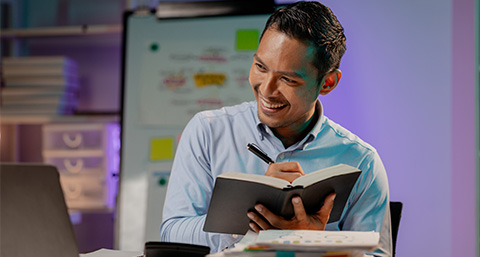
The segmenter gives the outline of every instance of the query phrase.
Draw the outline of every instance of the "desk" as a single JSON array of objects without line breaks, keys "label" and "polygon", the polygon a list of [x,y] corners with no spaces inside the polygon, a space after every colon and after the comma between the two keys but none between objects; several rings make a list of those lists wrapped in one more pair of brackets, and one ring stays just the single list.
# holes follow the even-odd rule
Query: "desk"
[{"label": "desk", "polygon": [[143,256],[143,252],[137,251],[126,251],[114,250],[102,248],[96,251],[88,253],[82,254],[80,254],[80,257],[138,257]]}]

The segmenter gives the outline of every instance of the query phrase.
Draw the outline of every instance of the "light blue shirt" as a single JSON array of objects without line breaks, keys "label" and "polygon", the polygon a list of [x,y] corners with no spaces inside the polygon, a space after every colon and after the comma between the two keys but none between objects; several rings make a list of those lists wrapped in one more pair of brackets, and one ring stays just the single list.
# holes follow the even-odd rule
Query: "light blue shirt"
[{"label": "light blue shirt", "polygon": [[240,236],[234,235],[204,232],[203,228],[215,180],[218,175],[230,171],[258,174],[264,174],[269,166],[245,148],[248,143],[255,143],[276,162],[297,161],[306,173],[342,163],[359,168],[362,172],[349,198],[341,218],[338,222],[327,224],[326,230],[342,230],[375,231],[380,232],[380,247],[374,253],[379,256],[389,256],[392,248],[391,241],[388,182],[386,173],[381,160],[375,149],[344,128],[324,116],[322,106],[318,100],[317,109],[321,114],[317,123],[310,133],[301,141],[285,149],[282,143],[269,128],[260,122],[257,113],[257,103],[254,101],[210,111],[204,111],[195,115],[185,128],[178,146],[169,181],[163,213],[163,220],[161,228],[161,240],[166,241],[208,245],[213,253],[219,251],[240,240]]}]

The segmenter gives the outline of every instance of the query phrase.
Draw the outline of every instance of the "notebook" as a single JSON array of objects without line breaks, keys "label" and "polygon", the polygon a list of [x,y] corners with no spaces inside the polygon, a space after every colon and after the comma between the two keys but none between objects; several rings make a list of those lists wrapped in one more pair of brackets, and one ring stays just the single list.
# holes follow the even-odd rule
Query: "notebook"
[{"label": "notebook", "polygon": [[43,164],[0,163],[0,250],[0,256],[19,257],[31,256],[40,257],[79,257],[77,244],[65,202],[59,179],[59,174],[56,167]]}]

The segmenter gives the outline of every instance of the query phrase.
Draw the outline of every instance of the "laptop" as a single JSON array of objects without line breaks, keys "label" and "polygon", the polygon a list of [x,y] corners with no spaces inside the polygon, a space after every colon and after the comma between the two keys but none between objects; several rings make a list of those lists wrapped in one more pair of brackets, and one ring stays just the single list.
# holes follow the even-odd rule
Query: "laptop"
[{"label": "laptop", "polygon": [[0,256],[11,257],[79,257],[77,244],[65,202],[59,179],[59,174],[56,167],[44,164],[6,163],[0,163]]}]

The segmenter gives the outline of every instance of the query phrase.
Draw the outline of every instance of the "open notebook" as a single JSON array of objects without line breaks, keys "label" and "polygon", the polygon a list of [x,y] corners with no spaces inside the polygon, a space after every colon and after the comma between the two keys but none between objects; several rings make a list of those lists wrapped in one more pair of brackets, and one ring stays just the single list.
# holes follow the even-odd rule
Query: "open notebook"
[{"label": "open notebook", "polygon": [[78,249],[72,225],[70,221],[62,190],[60,184],[58,170],[53,166],[41,164],[0,163],[0,222],[1,226],[0,241],[0,256],[24,256],[47,257],[79,257]]}]

